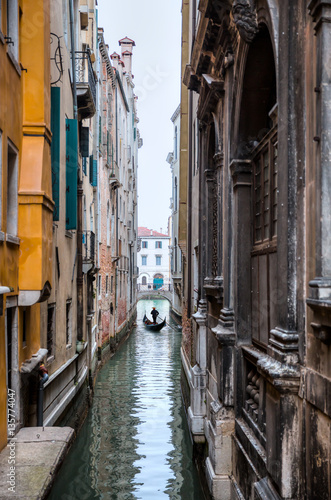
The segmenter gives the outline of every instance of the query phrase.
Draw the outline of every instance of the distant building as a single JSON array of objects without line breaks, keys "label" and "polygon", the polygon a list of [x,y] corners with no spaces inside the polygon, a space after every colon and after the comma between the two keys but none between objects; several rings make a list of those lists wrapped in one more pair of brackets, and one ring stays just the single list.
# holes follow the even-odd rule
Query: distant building
[{"label": "distant building", "polygon": [[170,238],[170,274],[173,287],[172,298],[172,310],[179,319],[182,315],[182,253],[178,243],[179,238],[178,234],[179,218],[179,185],[180,171],[179,152],[180,130],[180,104],[173,114],[171,118],[173,125],[173,151],[168,153],[167,161],[170,165],[172,177],[172,197],[170,201],[170,206],[171,212],[169,232]]},{"label": "distant building", "polygon": [[139,269],[138,288],[147,290],[152,289],[169,288],[170,281],[169,248],[170,238],[168,234],[164,234],[144,227],[138,227],[138,239],[140,249],[138,253],[138,265]]}]

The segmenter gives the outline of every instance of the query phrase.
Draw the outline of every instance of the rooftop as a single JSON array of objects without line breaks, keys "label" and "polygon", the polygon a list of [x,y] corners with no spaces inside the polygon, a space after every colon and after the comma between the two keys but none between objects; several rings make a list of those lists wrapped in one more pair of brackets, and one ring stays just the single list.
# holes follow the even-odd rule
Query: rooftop
[{"label": "rooftop", "polygon": [[159,232],[155,231],[156,230],[149,229],[145,227],[138,227],[138,237],[170,237],[168,236],[170,235]]}]

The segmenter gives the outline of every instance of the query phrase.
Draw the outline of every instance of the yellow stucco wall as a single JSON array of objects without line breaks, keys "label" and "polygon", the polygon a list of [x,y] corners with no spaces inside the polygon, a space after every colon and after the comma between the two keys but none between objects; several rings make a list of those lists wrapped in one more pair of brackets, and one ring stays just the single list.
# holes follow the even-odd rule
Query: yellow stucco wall
[{"label": "yellow stucco wall", "polygon": [[[8,142],[10,141],[19,152],[21,148],[22,134],[22,92],[21,77],[13,61],[9,55],[10,46],[0,41],[0,66],[1,70],[0,87],[0,127],[2,147],[1,163],[2,165],[1,174],[2,202],[0,230],[3,235],[2,239],[6,240],[7,220],[6,218],[7,214],[7,168]],[[4,296],[4,312],[0,319],[0,449],[6,446],[7,438],[7,430],[6,403],[7,397],[6,372],[5,308],[6,300],[6,296]],[[19,249],[18,245],[12,244],[5,241],[0,241],[0,285],[10,286],[14,288],[14,293],[9,295],[18,295],[18,271]],[[6,8],[6,2],[2,1],[2,20],[0,32],[5,36],[7,31],[6,21],[7,17]]]},{"label": "yellow stucco wall", "polygon": [[28,69],[23,81],[23,134],[22,157],[19,185],[19,227],[21,242],[19,277],[20,290],[41,290],[47,281],[52,282],[52,213],[53,207],[52,194],[50,145],[51,141],[50,122],[50,5],[49,0],[37,1],[23,0],[24,12],[21,23],[22,38],[21,42],[21,56],[23,66]]},{"label": "yellow stucco wall", "polygon": [[[47,281],[51,283],[52,271],[52,212],[53,208],[52,195],[50,147],[51,142],[50,123],[50,0],[19,0],[19,54],[17,62],[9,56],[10,46],[0,39],[0,66],[1,70],[0,89],[0,130],[2,138],[2,203],[0,232],[0,285],[12,286],[15,291],[9,295],[18,297],[20,290],[37,291],[42,289]],[[7,220],[7,174],[8,140],[14,145],[18,153],[18,234],[20,245],[6,242]],[[18,307],[18,358],[19,366],[40,349],[40,304],[26,307],[26,345],[22,345],[22,331],[23,307]],[[0,451],[6,444],[7,427],[6,408],[7,391],[6,382],[6,337],[5,318],[6,296],[4,296],[4,313],[0,318]],[[1,0],[2,4],[2,20],[0,31],[5,37],[7,33],[6,21],[7,17],[6,8],[7,2]],[[28,70],[20,72],[20,65]]]}]

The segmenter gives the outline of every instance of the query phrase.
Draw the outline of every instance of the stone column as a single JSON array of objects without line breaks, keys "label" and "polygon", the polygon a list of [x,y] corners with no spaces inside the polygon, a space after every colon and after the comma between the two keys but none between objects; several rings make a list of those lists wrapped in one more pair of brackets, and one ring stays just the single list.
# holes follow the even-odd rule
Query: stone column
[{"label": "stone column", "polygon": [[205,440],[204,435],[204,421],[206,414],[206,385],[207,349],[207,305],[206,300],[201,300],[199,304],[198,311],[192,317],[196,324],[196,364],[191,370],[191,376],[192,384],[190,396],[191,398],[190,406],[188,410],[188,414],[189,426],[195,442],[200,442]]},{"label": "stone column", "polygon": [[230,165],[230,169],[233,181],[234,203],[233,228],[234,252],[234,281],[233,279],[234,291],[235,329],[238,345],[247,344],[251,344],[251,280],[250,276],[252,239],[251,200],[252,165],[250,160],[233,160]]},{"label": "stone column", "polygon": [[[316,135],[313,139],[315,144],[315,158],[317,175],[316,182],[316,235],[315,262],[316,276],[309,284],[309,297],[306,303],[317,312],[330,311],[331,304],[331,181],[330,159],[331,141],[331,52],[331,1],[312,0],[308,7],[315,23],[317,68],[315,93],[316,97]],[[331,329],[320,326],[319,330],[315,324],[314,334],[323,341],[331,343]]]}]

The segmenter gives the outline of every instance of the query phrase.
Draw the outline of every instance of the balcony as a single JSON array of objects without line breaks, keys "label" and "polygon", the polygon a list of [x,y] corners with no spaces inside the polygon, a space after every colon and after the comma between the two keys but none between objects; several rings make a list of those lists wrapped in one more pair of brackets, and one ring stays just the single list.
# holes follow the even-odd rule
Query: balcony
[{"label": "balcony", "polygon": [[85,230],[87,231],[83,231],[82,251],[83,267],[83,272],[86,273],[93,268],[95,261],[95,236],[94,232]]},{"label": "balcony", "polygon": [[77,101],[78,111],[80,112],[81,118],[91,118],[96,112],[96,80],[95,78],[89,51],[75,51],[76,84],[77,90]]},{"label": "balcony", "polygon": [[111,169],[110,167],[109,180],[109,184],[113,187],[115,188],[120,186],[120,179],[119,168],[116,162],[113,162],[112,165]]}]

